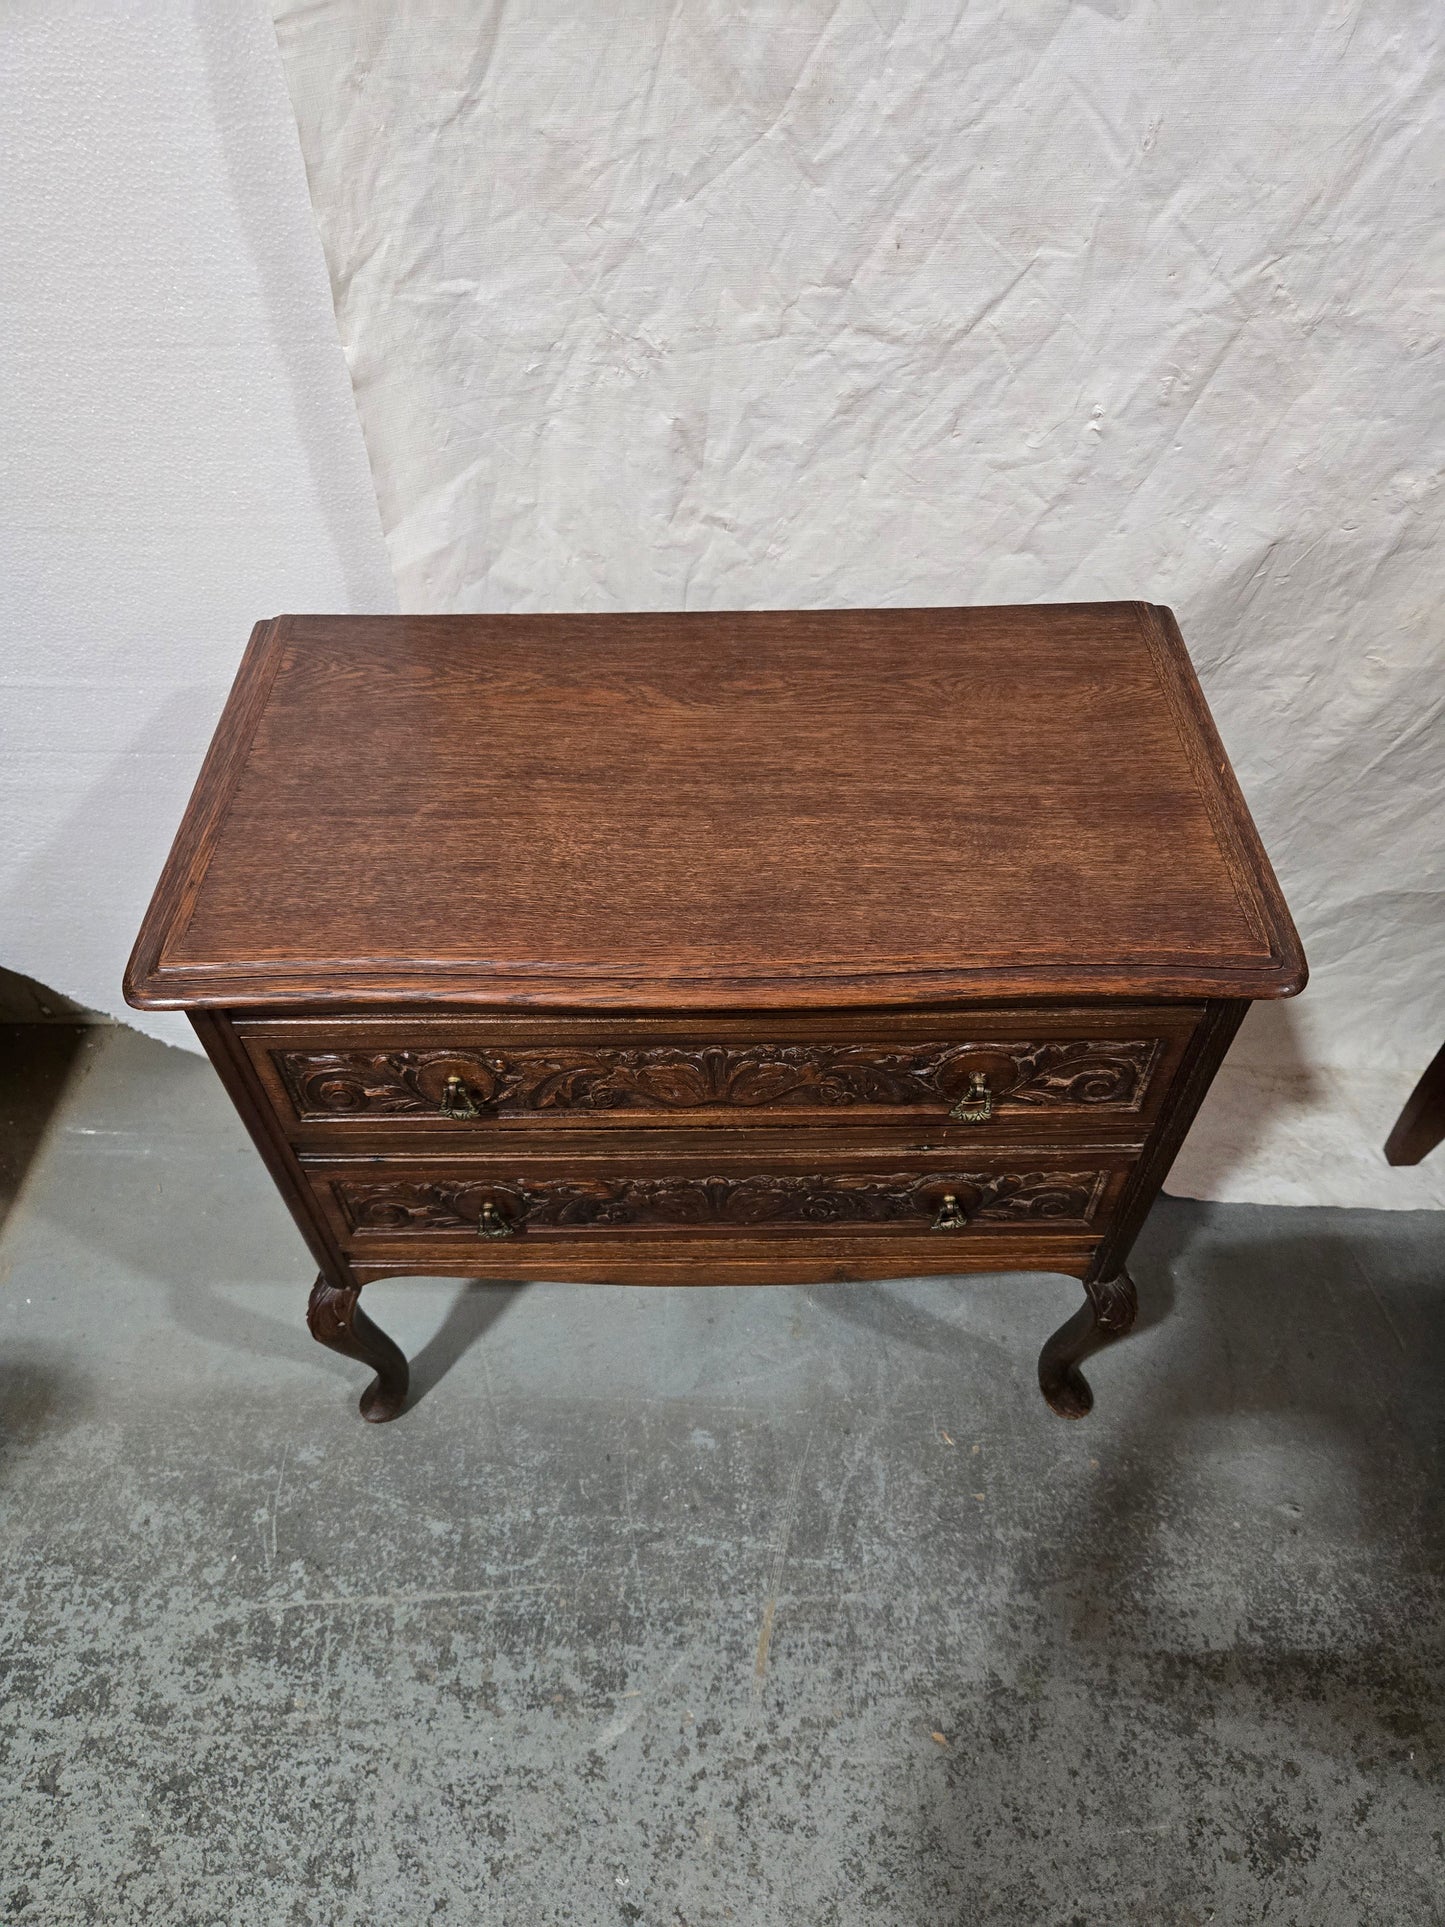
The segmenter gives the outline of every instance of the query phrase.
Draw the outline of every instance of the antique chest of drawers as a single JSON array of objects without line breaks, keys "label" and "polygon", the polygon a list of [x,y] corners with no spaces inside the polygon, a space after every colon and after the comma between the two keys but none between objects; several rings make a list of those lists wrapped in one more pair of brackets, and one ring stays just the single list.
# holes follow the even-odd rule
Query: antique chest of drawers
[{"label": "antique chest of drawers", "polygon": [[125,993],[136,1006],[186,1009],[320,1266],[308,1316],[316,1338],[374,1368],[361,1411],[387,1420],[405,1404],[407,1362],[358,1303],[370,1279],[407,1274],[686,1284],[834,1281],[985,1271],[1060,1271],[1082,1282],[1082,1307],[1042,1348],[1039,1383],[1056,1412],[1080,1417],[1092,1402],[1079,1362],[1133,1322],[1129,1248],[1250,999],[1294,994],[1306,978],[1297,938],[1168,611],[1140,603],[984,609],[610,616],[282,618],[257,626],[132,957]]}]

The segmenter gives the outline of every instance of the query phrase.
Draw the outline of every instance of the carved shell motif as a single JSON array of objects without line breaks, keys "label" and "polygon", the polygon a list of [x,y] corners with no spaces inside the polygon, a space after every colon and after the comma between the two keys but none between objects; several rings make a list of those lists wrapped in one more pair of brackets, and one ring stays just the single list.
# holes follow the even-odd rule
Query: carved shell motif
[{"label": "carved shell motif", "polygon": [[686,1111],[707,1108],[947,1107],[967,1091],[972,1074],[982,1071],[996,1106],[1139,1110],[1159,1048],[1159,1039],[924,1044],[895,1050],[866,1046],[789,1045],[510,1050],[277,1052],[278,1068],[299,1117],[437,1115],[449,1079],[458,1079],[475,1109],[508,1112]]},{"label": "carved shell motif", "polygon": [[932,1219],[949,1193],[968,1222],[1090,1221],[1106,1174],[1100,1171],[859,1175],[546,1179],[510,1178],[500,1182],[335,1181],[334,1188],[349,1225],[357,1232],[475,1231],[487,1203],[515,1229],[584,1229],[651,1225],[678,1227],[905,1223],[917,1228]]}]

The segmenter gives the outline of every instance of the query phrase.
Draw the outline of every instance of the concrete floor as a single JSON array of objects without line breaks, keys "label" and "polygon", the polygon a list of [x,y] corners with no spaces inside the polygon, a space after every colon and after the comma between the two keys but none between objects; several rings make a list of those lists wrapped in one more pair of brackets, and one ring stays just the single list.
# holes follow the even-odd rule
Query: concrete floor
[{"label": "concrete floor", "polygon": [[6,1923],[364,1924],[426,1921],[668,1927],[1264,1922],[1322,1927],[1445,1922],[1442,1416],[1445,1412],[1445,1223],[1439,1216],[1160,1203],[1136,1254],[1145,1328],[1089,1366],[1099,1407],[1083,1425],[1053,1419],[1032,1382],[1039,1341],[1077,1302],[1061,1278],[689,1292],[397,1282],[371,1288],[373,1311],[415,1357],[419,1402],[394,1426],[367,1428],[354,1413],[364,1373],[311,1343],[301,1318],[312,1270],[208,1066],[128,1031],[8,1033],[0,1189],[30,1167],[0,1237],[3,1550],[0,1915]]}]

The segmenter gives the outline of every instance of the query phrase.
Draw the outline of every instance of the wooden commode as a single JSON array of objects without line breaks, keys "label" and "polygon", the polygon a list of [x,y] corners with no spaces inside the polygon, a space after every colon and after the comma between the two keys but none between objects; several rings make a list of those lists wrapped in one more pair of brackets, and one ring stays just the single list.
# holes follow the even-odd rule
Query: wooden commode
[{"label": "wooden commode", "polygon": [[1083,1282],[1084,1305],[1042,1348],[1039,1383],[1055,1412],[1080,1417],[1092,1403],[1079,1361],[1133,1323],[1129,1249],[1250,999],[1293,995],[1306,981],[1299,942],[1167,609],[1121,603],[1007,608],[571,616],[283,617],[257,626],[131,959],[125,993],[135,1006],[186,1009],[321,1268],[308,1318],[318,1340],[375,1368],[361,1411],[391,1419],[407,1396],[407,1362],[358,1304],[370,1279],[407,1274],[684,1284],[834,1281],[977,1271],[1060,1271]]}]

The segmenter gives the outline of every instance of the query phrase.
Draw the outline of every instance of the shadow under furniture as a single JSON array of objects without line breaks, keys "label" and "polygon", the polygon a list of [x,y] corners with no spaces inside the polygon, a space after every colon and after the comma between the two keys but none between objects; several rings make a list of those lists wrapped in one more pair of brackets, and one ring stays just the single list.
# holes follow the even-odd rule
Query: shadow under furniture
[{"label": "shadow under furniture", "polygon": [[14,1206],[31,1165],[41,1148],[64,1094],[81,1067],[87,1031],[101,1019],[31,978],[0,968],[0,1226]]}]

